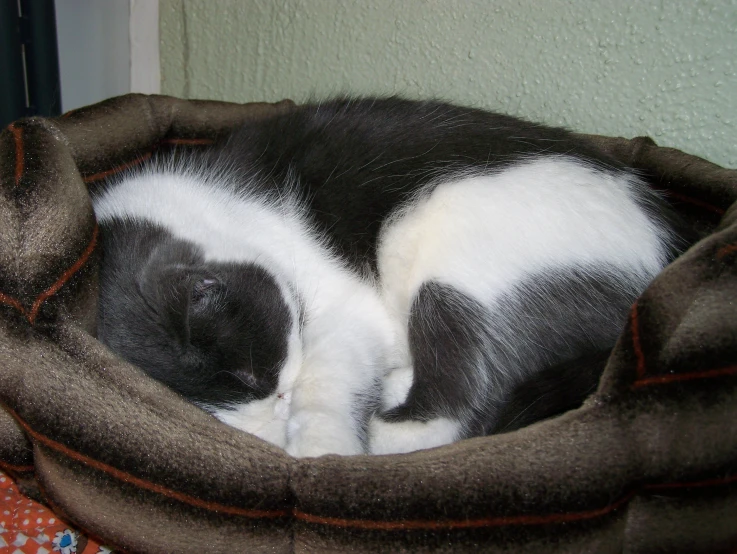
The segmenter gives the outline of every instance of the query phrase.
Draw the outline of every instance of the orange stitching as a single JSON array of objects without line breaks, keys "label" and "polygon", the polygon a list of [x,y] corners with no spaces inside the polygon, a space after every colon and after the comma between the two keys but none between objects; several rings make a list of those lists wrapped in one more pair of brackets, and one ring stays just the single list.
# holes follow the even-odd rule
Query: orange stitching
[{"label": "orange stitching", "polygon": [[263,510],[239,508],[200,499],[187,494],[176,491],[155,483],[136,477],[114,467],[77,452],[54,440],[32,429],[14,410],[6,406],[4,407],[32,437],[46,446],[62,454],[79,462],[101,471],[117,479],[130,484],[194,506],[218,512],[244,516],[252,518],[275,518],[289,515],[287,510]]},{"label": "orange stitching", "polygon": [[701,208],[711,211],[719,215],[722,215],[727,211],[724,209],[709,203],[675,191],[665,188],[663,189],[658,189],[664,191],[666,195]]},{"label": "orange stitching", "polygon": [[315,515],[304,512],[295,507],[290,510],[252,510],[223,505],[215,502],[205,501],[134,476],[75,451],[33,430],[14,410],[6,406],[5,408],[31,436],[51,449],[132,485],[143,488],[200,508],[253,518],[276,518],[291,515],[295,518],[306,522],[332,526],[382,530],[443,529],[485,527],[508,525],[540,525],[552,523],[563,523],[598,517],[616,510],[631,499],[642,490],[656,490],[695,487],[705,487],[726,484],[737,481],[737,475],[721,478],[689,482],[650,484],[626,494],[613,503],[598,509],[581,512],[534,515],[504,516],[466,520],[448,520],[444,521],[422,520],[388,521],[346,519]]},{"label": "orange stitching", "polygon": [[43,302],[53,295],[86,263],[96,246],[99,228],[97,224],[95,224],[92,237],[87,247],[75,263],[66,270],[56,282],[38,296],[33,303],[30,313],[24,308],[20,301],[8,295],[0,293],[0,302],[13,307],[23,315],[33,325]]},{"label": "orange stitching", "polygon": [[646,372],[646,368],[644,355],[640,341],[639,331],[638,308],[638,302],[636,301],[632,304],[630,315],[631,331],[633,347],[637,361],[636,368],[638,379],[642,379]]},{"label": "orange stitching", "polygon": [[[632,499],[640,491],[634,490],[609,505],[598,509],[581,512],[535,515],[505,516],[467,520],[430,521],[426,520],[386,521],[348,519],[319,516],[307,513],[295,508],[293,511],[296,518],[311,523],[341,527],[348,527],[372,530],[453,529],[487,527],[491,527],[507,525],[540,525],[554,523],[565,523],[598,517],[614,511]],[[658,490],[697,487],[704,487],[727,484],[737,481],[737,475],[722,478],[688,482],[652,484],[645,484],[640,490]]]},{"label": "orange stitching", "polygon": [[9,127],[14,138],[16,158],[15,162],[14,183],[16,187],[18,186],[22,177],[25,163],[24,147],[22,134],[22,130],[14,125],[16,124],[11,124]]},{"label": "orange stitching", "polygon": [[149,152],[130,162],[120,165],[108,170],[84,177],[83,180],[86,183],[90,183],[101,179],[139,164],[147,160],[152,156],[153,152]]},{"label": "orange stitching", "polygon": [[25,310],[20,302],[16,299],[10,296],[0,293],[0,303],[2,303],[11,306],[24,315],[26,315]]},{"label": "orange stitching", "polygon": [[[156,146],[151,151],[132,161],[98,173],[84,177],[83,179],[85,183],[90,183],[104,178],[144,162],[152,156]],[[159,140],[159,145],[163,144],[174,145],[208,145],[213,143],[214,139],[200,138],[194,138],[190,139],[182,138],[171,138]]]},{"label": "orange stitching", "polygon": [[722,258],[736,251],[737,251],[737,244],[730,244],[728,245],[722,246],[717,252],[716,254],[717,258]]},{"label": "orange stitching", "polygon": [[634,382],[632,387],[637,388],[654,384],[659,384],[705,378],[710,378],[737,373],[737,366],[727,366],[727,367],[697,372],[677,374],[658,375],[640,379]]},{"label": "orange stitching", "polygon": [[29,472],[35,469],[34,465],[17,465],[1,460],[0,461],[0,468],[17,472]]},{"label": "orange stitching", "polygon": [[632,491],[613,503],[601,508],[582,512],[562,513],[543,515],[533,515],[503,516],[477,519],[436,521],[423,520],[386,521],[345,519],[312,515],[301,511],[295,508],[294,513],[295,517],[307,522],[340,527],[349,527],[376,530],[406,530],[421,529],[426,530],[443,529],[483,528],[510,525],[541,525],[553,523],[565,523],[598,517],[616,510],[630,500],[637,492]]},{"label": "orange stitching", "polygon": [[33,324],[38,314],[40,308],[44,301],[56,293],[71,277],[75,273],[84,265],[96,247],[99,229],[96,223],[92,235],[90,242],[85,250],[74,264],[64,272],[54,284],[39,295],[36,299],[33,305],[30,313],[27,317],[30,323]]}]

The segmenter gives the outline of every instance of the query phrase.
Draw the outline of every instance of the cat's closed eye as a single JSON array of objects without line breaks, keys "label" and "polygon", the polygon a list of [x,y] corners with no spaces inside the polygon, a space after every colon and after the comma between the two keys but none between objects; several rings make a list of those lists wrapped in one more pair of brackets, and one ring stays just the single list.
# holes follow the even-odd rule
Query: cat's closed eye
[{"label": "cat's closed eye", "polygon": [[200,305],[212,299],[215,294],[222,289],[223,285],[219,280],[214,277],[203,277],[205,278],[200,278],[194,282],[190,295],[190,301],[195,306]]}]

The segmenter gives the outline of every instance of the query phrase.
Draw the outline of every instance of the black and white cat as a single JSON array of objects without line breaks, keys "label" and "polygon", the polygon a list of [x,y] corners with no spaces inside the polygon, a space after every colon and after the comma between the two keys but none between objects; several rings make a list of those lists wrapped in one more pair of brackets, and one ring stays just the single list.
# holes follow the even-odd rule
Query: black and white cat
[{"label": "black and white cat", "polygon": [[528,123],[511,117],[434,102],[393,99],[332,100],[245,125],[222,144],[185,157],[160,159],[115,179],[93,200],[104,240],[98,335],[112,350],[227,423],[280,446],[295,456],[407,452],[510,429],[578,405],[592,389],[634,299],[683,246],[668,207],[632,172],[564,130]]}]

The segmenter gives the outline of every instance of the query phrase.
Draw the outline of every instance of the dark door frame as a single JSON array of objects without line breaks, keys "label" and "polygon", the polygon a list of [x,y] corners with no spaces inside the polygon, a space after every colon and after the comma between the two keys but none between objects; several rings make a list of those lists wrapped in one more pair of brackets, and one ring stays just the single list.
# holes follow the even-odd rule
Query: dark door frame
[{"label": "dark door frame", "polygon": [[0,129],[18,118],[37,115],[46,116],[53,116],[61,114],[61,94],[54,0],[0,0],[0,75],[4,78],[0,79]]}]

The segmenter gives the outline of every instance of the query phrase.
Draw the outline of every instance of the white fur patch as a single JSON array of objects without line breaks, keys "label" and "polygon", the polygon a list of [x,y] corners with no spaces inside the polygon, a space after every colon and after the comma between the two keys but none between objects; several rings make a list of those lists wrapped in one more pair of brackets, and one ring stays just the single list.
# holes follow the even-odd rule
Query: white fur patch
[{"label": "white fur patch", "polygon": [[386,411],[403,403],[407,397],[413,382],[414,376],[413,368],[410,366],[396,369],[390,372],[385,378],[383,382],[382,397],[382,410]]},{"label": "white fur patch", "polygon": [[423,282],[432,280],[451,285],[488,307],[501,292],[508,290],[527,275],[557,268],[609,265],[639,276],[645,284],[663,268],[665,256],[662,240],[663,234],[631,198],[630,189],[635,178],[625,173],[604,173],[572,159],[559,156],[533,159],[491,175],[466,177],[440,185],[430,194],[407,207],[382,230],[378,255],[378,262],[384,297],[392,313],[407,316],[413,299]]},{"label": "white fur patch", "polygon": [[440,446],[454,442],[458,439],[462,427],[459,422],[446,418],[437,418],[428,422],[410,421],[391,423],[376,418],[371,421],[370,428],[370,449],[372,454],[386,454],[403,453]]},{"label": "white fur patch", "polygon": [[287,425],[289,410],[284,408],[284,399],[277,394],[273,394],[267,398],[240,405],[233,409],[219,409],[212,412],[219,420],[231,426],[254,435],[283,448],[286,447]]}]

